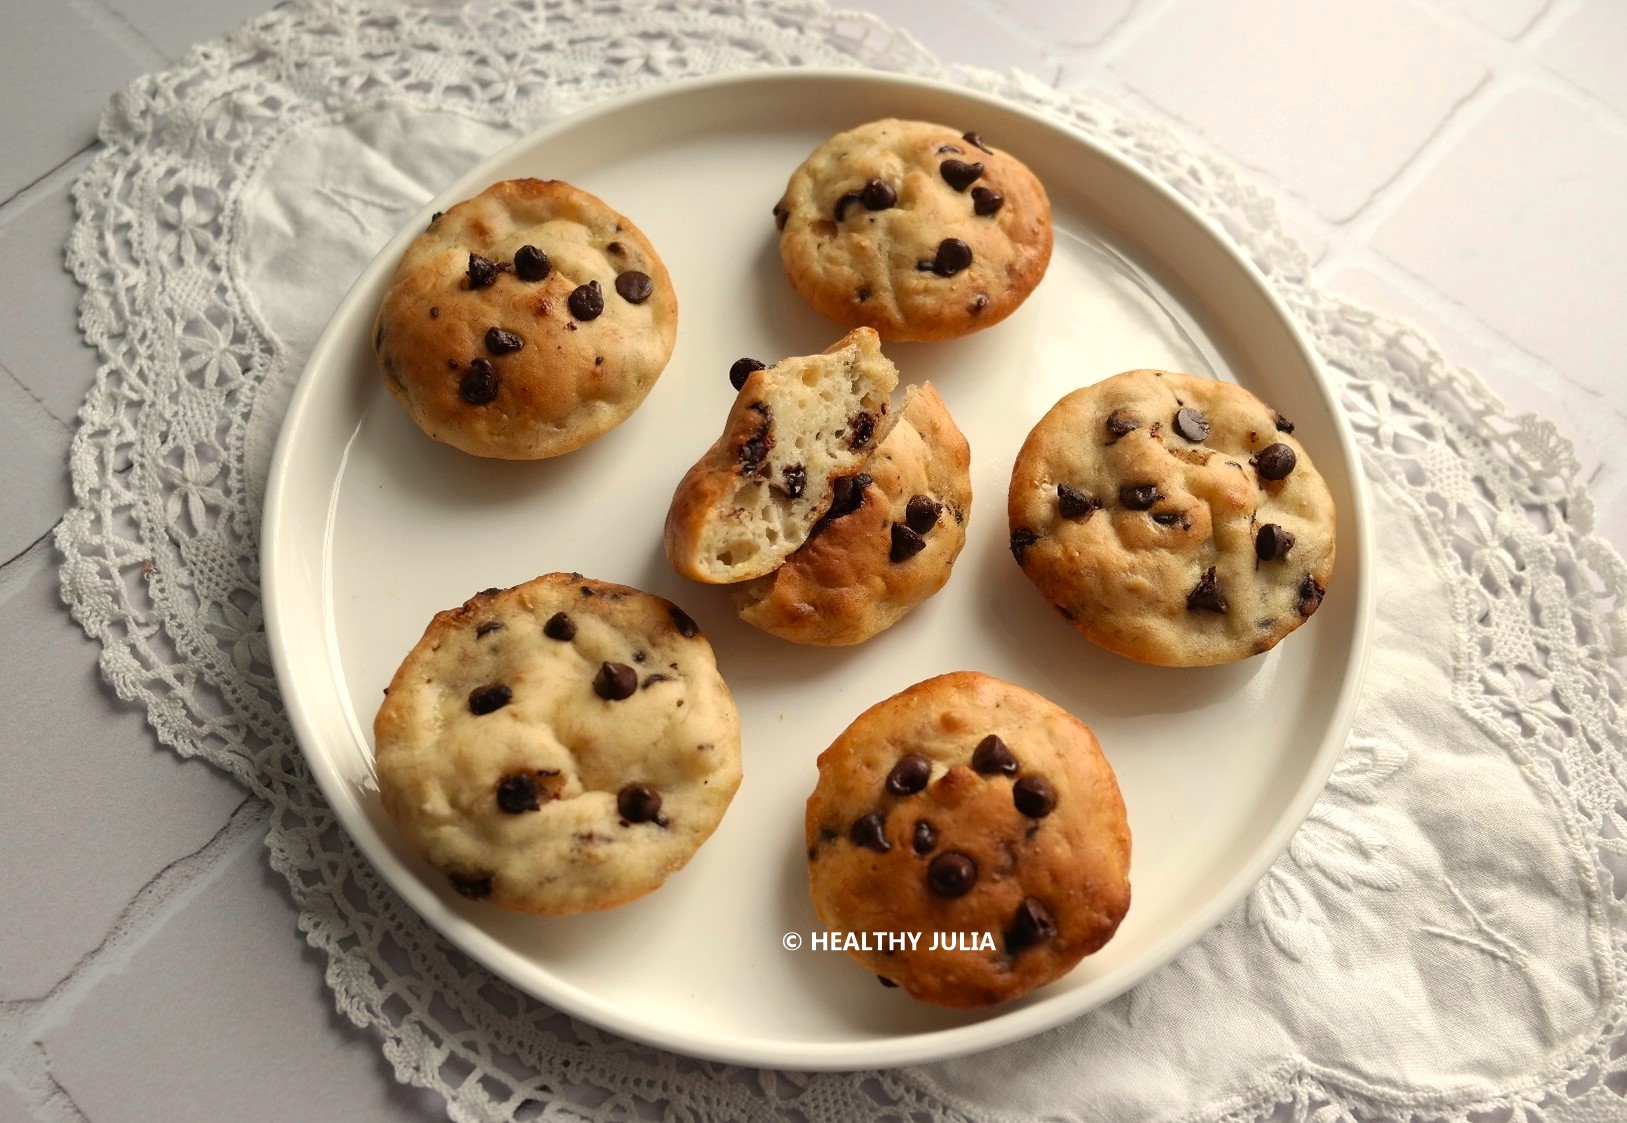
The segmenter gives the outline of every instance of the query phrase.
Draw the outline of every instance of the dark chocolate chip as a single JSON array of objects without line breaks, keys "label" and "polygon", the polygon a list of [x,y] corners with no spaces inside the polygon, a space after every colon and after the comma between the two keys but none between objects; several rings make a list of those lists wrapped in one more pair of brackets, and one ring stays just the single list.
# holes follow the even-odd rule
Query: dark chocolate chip
[{"label": "dark chocolate chip", "polygon": [[539,810],[541,805],[540,796],[541,788],[536,776],[532,773],[521,772],[504,778],[499,784],[496,791],[496,800],[500,810],[508,814],[518,814]]},{"label": "dark chocolate chip", "polygon": [[978,869],[970,857],[955,851],[947,851],[934,858],[928,866],[928,881],[932,890],[939,895],[948,898],[958,898],[968,892],[977,881]]},{"label": "dark chocolate chip", "polygon": [[541,281],[547,278],[551,272],[552,267],[548,255],[533,245],[528,244],[520,247],[515,253],[513,261],[515,274],[519,279],[529,282]]},{"label": "dark chocolate chip", "polygon": [[877,179],[872,179],[865,186],[862,193],[862,201],[866,208],[872,211],[888,209],[896,205],[897,199],[896,190],[887,182]]},{"label": "dark chocolate chip", "polygon": [[867,411],[861,411],[849,420],[848,441],[850,448],[857,449],[867,446],[873,437],[876,421],[875,416]]},{"label": "dark chocolate chip", "polygon": [[1295,543],[1295,536],[1277,524],[1268,523],[1261,526],[1256,534],[1255,546],[1257,557],[1263,561],[1276,560],[1285,557]]},{"label": "dark chocolate chip", "polygon": [[973,189],[971,195],[974,205],[974,213],[980,216],[992,216],[1000,210],[1005,200],[1001,194],[991,189],[979,186]]},{"label": "dark chocolate chip", "polygon": [[914,826],[912,842],[913,852],[919,856],[923,856],[931,852],[937,842],[937,832],[930,822],[923,820],[918,820]]},{"label": "dark chocolate chip", "polygon": [[1022,563],[1026,550],[1039,540],[1039,535],[1030,529],[1020,528],[1011,532],[1010,539],[1010,548],[1018,564]]},{"label": "dark chocolate chip", "polygon": [[652,686],[662,682],[673,681],[673,676],[658,672],[647,676],[643,680],[641,684],[641,689],[647,689]]},{"label": "dark chocolate chip", "polygon": [[968,306],[968,310],[971,315],[980,315],[986,308],[988,304],[988,298],[986,294],[980,293],[975,296]]},{"label": "dark chocolate chip", "polygon": [[504,626],[502,622],[493,620],[489,620],[478,625],[476,631],[476,638],[482,638],[491,633],[502,629]]},{"label": "dark chocolate chip", "polygon": [[618,294],[629,303],[640,304],[647,300],[653,293],[653,281],[646,273],[636,270],[621,272],[616,278],[615,287]]},{"label": "dark chocolate chip", "polygon": [[751,358],[742,358],[735,361],[731,366],[729,374],[731,385],[738,391],[742,389],[749,376],[756,371],[765,369],[765,364],[758,360]]},{"label": "dark chocolate chip", "polygon": [[1294,469],[1298,460],[1292,448],[1284,444],[1275,443],[1261,450],[1254,459],[1254,463],[1260,476],[1267,480],[1277,481],[1286,478]]},{"label": "dark chocolate chip", "polygon": [[617,807],[621,817],[630,822],[637,823],[657,820],[662,804],[662,798],[659,792],[650,787],[640,784],[633,784],[625,787],[617,793]]},{"label": "dark chocolate chip", "polygon": [[438,318],[439,314],[439,310],[438,306],[432,306],[429,310],[429,316],[433,319]]},{"label": "dark chocolate chip", "polygon": [[606,245],[606,250],[609,254],[620,257],[624,255],[626,251],[622,243],[618,241],[612,241]]},{"label": "dark chocolate chip", "polygon": [[971,760],[973,770],[983,775],[1001,774],[1010,776],[1016,774],[1019,768],[1017,760],[1003,740],[996,735],[990,734],[981,740],[974,750]]},{"label": "dark chocolate chip", "polygon": [[1121,487],[1119,493],[1120,504],[1131,510],[1146,510],[1151,508],[1162,496],[1155,484],[1140,484]]},{"label": "dark chocolate chip", "polygon": [[773,435],[764,431],[743,443],[738,454],[739,470],[742,475],[751,475],[761,469],[774,443]]},{"label": "dark chocolate chip", "polygon": [[669,613],[679,634],[685,638],[693,638],[700,634],[700,628],[694,619],[681,609],[676,606],[669,606]]},{"label": "dark chocolate chip", "polygon": [[521,337],[513,333],[494,326],[488,329],[485,338],[485,344],[488,350],[495,355],[508,354],[523,348],[524,342]]},{"label": "dark chocolate chip", "polygon": [[1278,431],[1290,434],[1294,432],[1295,428],[1294,424],[1278,413],[1274,412],[1273,417],[1275,427]]},{"label": "dark chocolate chip", "polygon": [[1140,427],[1140,422],[1123,409],[1114,409],[1106,419],[1106,426],[1113,438],[1117,439]]},{"label": "dark chocolate chip", "polygon": [[963,192],[981,177],[985,169],[983,163],[969,163],[954,159],[947,159],[940,166],[940,175],[954,190]]},{"label": "dark chocolate chip", "polygon": [[544,624],[543,631],[546,636],[557,641],[568,642],[572,640],[578,632],[573,620],[565,612],[558,612],[551,616]]},{"label": "dark chocolate chip", "polygon": [[873,294],[872,290],[867,287],[859,287],[855,294],[855,300],[859,303],[863,303],[869,300]]},{"label": "dark chocolate chip", "polygon": [[1162,512],[1153,514],[1152,518],[1155,523],[1166,527],[1179,525],[1186,529],[1189,525],[1185,516],[1180,512]]},{"label": "dark chocolate chip", "polygon": [[871,813],[860,818],[854,823],[849,833],[849,838],[855,845],[883,853],[889,852],[892,847],[885,835],[884,818],[880,813]]},{"label": "dark chocolate chip", "polygon": [[1049,940],[1057,934],[1057,924],[1049,910],[1038,898],[1026,897],[1017,908],[1011,926],[1005,933],[1007,952],[1015,953]]},{"label": "dark chocolate chip", "polygon": [[431,225],[438,220],[445,213],[437,211],[433,213],[431,220]]},{"label": "dark chocolate chip", "polygon": [[1325,595],[1325,588],[1312,576],[1307,574],[1298,591],[1298,611],[1302,617],[1308,617],[1313,614],[1320,605]]},{"label": "dark chocolate chip", "polygon": [[941,241],[930,269],[941,276],[953,276],[969,267],[973,259],[972,251],[967,243],[957,238],[949,238]]},{"label": "dark chocolate chip", "polygon": [[1207,439],[1210,432],[1210,426],[1206,417],[1195,408],[1186,407],[1179,409],[1174,418],[1173,427],[1180,436],[1191,442],[1198,443]]},{"label": "dark chocolate chip", "polygon": [[772,212],[775,220],[777,230],[783,232],[790,213],[779,204],[775,204]]},{"label": "dark chocolate chip", "polygon": [[968,131],[962,135],[962,139],[978,148],[986,153],[993,154],[993,150],[986,145],[978,133],[974,131]]},{"label": "dark chocolate chip", "polygon": [[910,529],[920,534],[926,534],[937,524],[942,508],[941,504],[925,494],[917,494],[910,499],[906,506],[906,521]]},{"label": "dark chocolate chip", "polygon": [[494,401],[498,394],[499,380],[495,369],[488,359],[478,358],[471,362],[469,370],[462,377],[459,384],[459,395],[470,405],[484,405]]},{"label": "dark chocolate chip", "polygon": [[859,192],[848,192],[839,197],[834,207],[834,220],[838,223],[842,222],[849,207],[863,202],[863,195]]},{"label": "dark chocolate chip", "polygon": [[572,315],[578,320],[590,321],[602,314],[604,306],[603,295],[598,282],[595,280],[579,286],[572,291],[567,302]]},{"label": "dark chocolate chip", "polygon": [[456,892],[465,897],[474,900],[483,899],[491,895],[493,884],[493,875],[466,875],[453,873],[448,875],[451,883]]},{"label": "dark chocolate chip", "polygon": [[886,988],[897,988],[899,984],[884,976],[878,975],[876,977],[881,985]]},{"label": "dark chocolate chip", "polygon": [[850,477],[840,477],[832,482],[833,500],[826,517],[829,521],[840,518],[855,511],[864,503],[864,492],[873,482],[873,478],[864,472]]},{"label": "dark chocolate chip", "polygon": [[601,698],[612,701],[624,700],[632,695],[638,687],[638,677],[636,671],[628,665],[606,661],[602,664],[593,684],[595,692]]},{"label": "dark chocolate chip", "polygon": [[467,273],[470,290],[479,289],[495,284],[498,274],[498,269],[495,263],[481,255],[470,253],[468,262]]},{"label": "dark chocolate chip", "polygon": [[1207,569],[1186,599],[1186,605],[1189,610],[1205,610],[1223,614],[1228,611],[1228,603],[1218,584],[1215,566]]},{"label": "dark chocolate chip", "polygon": [[1100,500],[1081,491],[1067,484],[1058,484],[1057,490],[1059,513],[1066,519],[1086,519],[1102,506]]},{"label": "dark chocolate chip", "polygon": [[804,493],[806,482],[806,468],[802,465],[787,466],[783,471],[784,489],[788,497],[795,499],[800,497]]},{"label": "dark chocolate chip", "polygon": [[1029,818],[1038,819],[1048,815],[1056,806],[1056,797],[1053,786],[1041,775],[1028,775],[1017,780],[1013,786],[1013,800],[1018,811]]},{"label": "dark chocolate chip", "polygon": [[895,522],[891,528],[891,545],[889,557],[891,562],[896,563],[904,561],[920,552],[926,545],[924,538],[905,524]]},{"label": "dark chocolate chip", "polygon": [[478,716],[488,714],[506,706],[512,700],[512,690],[505,684],[487,684],[475,688],[468,696],[468,707],[471,713]]},{"label": "dark chocolate chip", "polygon": [[914,794],[924,789],[930,780],[932,768],[930,761],[918,754],[912,753],[901,758],[890,771],[885,783],[886,790],[892,794],[902,796]]}]

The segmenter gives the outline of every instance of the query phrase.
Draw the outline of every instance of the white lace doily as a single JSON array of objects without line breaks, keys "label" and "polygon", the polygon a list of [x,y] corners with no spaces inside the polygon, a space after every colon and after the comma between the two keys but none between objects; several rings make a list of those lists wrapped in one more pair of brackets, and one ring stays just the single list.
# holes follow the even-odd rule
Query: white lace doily
[{"label": "white lace doily", "polygon": [[[944,69],[905,36],[807,0],[719,0],[703,5],[515,0],[452,13],[293,2],[117,97],[102,122],[103,149],[79,183],[69,260],[85,291],[81,324],[104,361],[71,450],[76,504],[57,532],[64,600],[102,647],[102,670],[121,696],[142,703],[165,744],[223,767],[271,807],[270,860],[287,879],[342,1013],[379,1034],[399,1079],[441,1091],[454,1118],[911,1119],[1599,1120],[1627,1115],[1627,784],[1623,781],[1627,566],[1598,538],[1570,448],[1546,421],[1509,417],[1485,388],[1407,326],[1320,294],[1267,198],[1166,130],[1020,77]],[[1258,264],[1307,330],[1340,387],[1374,486],[1380,605],[1370,677],[1348,750],[1305,827],[1247,902],[1167,968],[1104,1009],[1032,1040],[952,1064],[889,1073],[802,1075],[698,1063],[607,1036],[519,994],[449,947],[381,883],[333,820],[291,739],[271,670],[258,594],[256,538],[267,462],[288,395],[326,313],[397,224],[455,172],[515,136],[590,101],[690,74],[805,64],[875,66],[953,79],[1050,113],[1129,156],[1218,221]],[[264,236],[282,166],[321,154],[325,240]]]}]

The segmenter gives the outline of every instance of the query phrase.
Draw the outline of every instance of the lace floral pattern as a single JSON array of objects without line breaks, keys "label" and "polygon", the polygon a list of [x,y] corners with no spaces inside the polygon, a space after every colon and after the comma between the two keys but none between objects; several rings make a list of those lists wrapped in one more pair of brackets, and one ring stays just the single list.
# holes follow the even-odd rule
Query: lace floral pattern
[{"label": "lace floral pattern", "polygon": [[[80,216],[68,254],[85,292],[81,324],[104,361],[70,454],[77,503],[58,531],[63,599],[103,648],[102,671],[122,697],[143,703],[162,742],[222,767],[271,807],[270,860],[289,881],[308,940],[327,955],[327,980],[344,1015],[378,1032],[399,1079],[440,1091],[455,1119],[640,1118],[661,1107],[679,1119],[949,1119],[959,1114],[908,1073],[801,1075],[693,1062],[605,1035],[534,1002],[466,960],[420,922],[361,859],[319,795],[281,713],[259,607],[256,536],[262,499],[253,421],[278,413],[291,356],[248,307],[237,254],[242,198],[275,148],[296,131],[385,105],[430,106],[493,122],[533,123],[591,101],[682,76],[763,66],[860,64],[956,79],[1050,113],[1132,157],[1219,222],[1264,271],[1334,371],[1371,471],[1408,496],[1451,588],[1458,631],[1453,702],[1535,782],[1556,793],[1577,858],[1598,875],[1587,899],[1610,928],[1605,1015],[1596,1032],[1527,1080],[1402,1095],[1348,1081],[1294,1059],[1221,1092],[1198,1115],[1213,1120],[1473,1119],[1620,1115],[1627,1080],[1622,895],[1627,864],[1622,655],[1627,648],[1627,568],[1592,532],[1593,512],[1568,446],[1546,422],[1508,417],[1480,383],[1406,326],[1325,296],[1310,285],[1305,257],[1282,233],[1269,200],[1167,132],[1022,77],[946,71],[920,48],[869,18],[833,12],[810,0],[725,0],[628,8],[608,0],[517,0],[460,14],[375,8],[345,0],[295,1],[119,95],[102,122],[103,151],[75,189]],[[1241,910],[1244,926],[1293,961],[1326,937],[1329,893],[1397,887],[1384,830],[1367,819],[1411,767],[1409,750],[1378,738],[1356,738],[1305,830]],[[1461,912],[1431,937],[1512,963],[1527,953],[1455,885]],[[337,180],[331,188],[339,208],[379,205]]]}]

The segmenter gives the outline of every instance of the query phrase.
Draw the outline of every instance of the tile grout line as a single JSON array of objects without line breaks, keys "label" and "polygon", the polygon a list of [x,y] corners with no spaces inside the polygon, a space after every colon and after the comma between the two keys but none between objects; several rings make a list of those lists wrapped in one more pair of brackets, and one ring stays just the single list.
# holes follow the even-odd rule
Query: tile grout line
[{"label": "tile grout line", "polygon": [[[100,140],[94,140],[85,147],[74,153],[0,201],[0,231],[4,230],[10,221],[9,214],[16,211],[24,210],[34,202],[36,198],[57,189],[58,181],[65,177],[60,175],[68,166],[86,157],[100,147]],[[79,168],[72,173],[75,178],[83,168]]]},{"label": "tile grout line", "polygon": [[75,427],[56,415],[45,401],[29,387],[4,363],[0,361],[0,370],[12,384],[38,406],[41,412],[62,428],[64,432],[71,438]]},{"label": "tile grout line", "polygon": [[142,74],[167,67],[173,61],[121,13],[101,0],[64,0],[77,10],[99,31],[142,67]]},{"label": "tile grout line", "polygon": [[1390,218],[1413,190],[1475,126],[1483,122],[1492,108],[1523,87],[1533,87],[1583,102],[1592,113],[1614,127],[1627,128],[1627,117],[1599,96],[1541,61],[1537,53],[1581,8],[1583,0],[1550,0],[1516,40],[1509,40],[1461,15],[1451,21],[1457,28],[1475,36],[1488,54],[1487,75],[1476,88],[1455,103],[1434,131],[1389,179],[1375,188],[1366,201],[1343,224],[1366,241]]},{"label": "tile grout line", "polygon": [[270,807],[254,796],[246,795],[221,826],[201,847],[166,864],[131,896],[99,943],[79,959],[46,993],[37,997],[0,999],[0,1064],[11,1073],[27,1072],[18,1065],[20,1055],[48,1030],[63,1022],[82,998],[106,978],[118,973],[173,917],[210,886],[233,857],[262,839],[271,815]]},{"label": "tile grout line", "polygon": [[0,605],[4,605],[18,589],[29,581],[43,569],[50,568],[55,561],[53,540],[55,529],[62,524],[60,518],[53,528],[22,552],[0,565]]}]

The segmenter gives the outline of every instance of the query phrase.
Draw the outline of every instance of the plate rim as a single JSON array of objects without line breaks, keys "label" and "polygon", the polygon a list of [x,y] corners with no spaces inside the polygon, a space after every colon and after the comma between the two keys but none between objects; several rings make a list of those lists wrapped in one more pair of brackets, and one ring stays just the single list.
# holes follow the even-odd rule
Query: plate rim
[{"label": "plate rim", "polygon": [[[1054,115],[985,92],[923,77],[851,67],[775,67],[681,79],[601,100],[533,130],[472,165],[412,214],[358,274],[317,338],[289,399],[271,458],[261,518],[260,567],[266,631],[278,690],[298,747],[340,825],[381,878],[436,932],[509,984],[558,1010],[647,1045],[705,1060],[788,1070],[825,1071],[888,1068],[946,1060],[1020,1041],[1082,1016],[1130,990],[1209,932],[1258,884],[1298,831],[1327,783],[1351,728],[1369,660],[1375,603],[1370,495],[1354,433],[1320,357],[1284,303],[1246,253],[1214,222],[1173,189],[1123,155]],[[314,717],[297,688],[284,601],[284,574],[277,563],[296,437],[330,353],[348,341],[339,330],[370,281],[397,259],[431,213],[464,196],[463,183],[521,151],[545,147],[559,135],[679,94],[785,82],[862,84],[927,93],[1016,114],[1084,146],[1175,209],[1210,239],[1261,298],[1308,369],[1333,421],[1333,437],[1347,472],[1356,542],[1352,647],[1329,721],[1300,786],[1271,831],[1206,904],[1156,940],[1115,981],[1115,990],[1086,1002],[1041,1002],[945,1029],[841,1042],[771,1042],[769,1046],[692,1027],[653,1027],[618,1010],[570,981],[553,975],[549,994],[514,978],[496,962],[511,952],[478,925],[450,912],[428,886],[355,822],[349,783],[323,756],[304,749],[318,737]],[[327,589],[330,541],[321,560],[322,588]],[[331,611],[322,611],[331,633]]]}]

